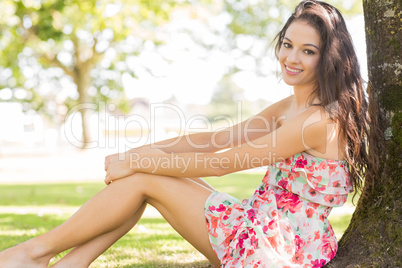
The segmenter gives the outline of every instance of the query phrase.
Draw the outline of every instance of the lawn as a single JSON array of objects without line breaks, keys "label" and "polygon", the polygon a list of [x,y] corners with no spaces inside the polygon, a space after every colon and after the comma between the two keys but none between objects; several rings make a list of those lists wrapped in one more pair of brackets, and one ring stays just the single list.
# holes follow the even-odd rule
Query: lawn
[{"label": "lawn", "polygon": [[[0,184],[0,210],[4,213],[0,213],[0,251],[47,231],[63,222],[81,205],[97,192],[104,187],[103,182],[93,183],[65,183],[43,184]],[[163,218],[144,218],[125,236],[121,239],[94,262],[91,267],[211,267],[205,258],[175,232]],[[249,197],[261,181],[263,174],[236,173],[219,178],[207,178],[208,182],[217,189],[233,195],[240,199]],[[339,238],[350,221],[350,215],[331,217],[331,223]],[[41,212],[40,208],[48,208],[46,213]],[[54,259],[58,259],[66,253],[62,253]]]}]

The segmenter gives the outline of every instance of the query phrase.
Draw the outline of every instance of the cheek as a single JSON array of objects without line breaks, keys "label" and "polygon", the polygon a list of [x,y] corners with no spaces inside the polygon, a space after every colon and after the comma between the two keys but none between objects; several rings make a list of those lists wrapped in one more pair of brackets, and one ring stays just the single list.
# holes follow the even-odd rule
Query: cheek
[{"label": "cheek", "polygon": [[319,61],[319,57],[317,57],[317,58],[313,60],[312,65],[314,68],[315,69],[317,70],[318,68]]},{"label": "cheek", "polygon": [[278,59],[280,63],[283,63],[287,56],[284,50],[282,49],[281,48],[278,54]]},{"label": "cheek", "polygon": [[315,60],[311,60],[307,63],[306,61],[306,65],[307,64],[309,69],[315,72],[317,71],[318,67],[318,63],[319,63],[318,59],[313,59]]}]

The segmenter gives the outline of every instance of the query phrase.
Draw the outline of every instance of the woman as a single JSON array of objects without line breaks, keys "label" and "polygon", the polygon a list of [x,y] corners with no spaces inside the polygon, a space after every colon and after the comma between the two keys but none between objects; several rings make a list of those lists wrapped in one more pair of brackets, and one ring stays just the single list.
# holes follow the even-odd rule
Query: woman
[{"label": "woman", "polygon": [[[340,12],[331,5],[316,0],[305,0],[300,3],[277,36],[276,53],[282,69],[283,80],[294,88],[294,95],[268,107],[259,114],[237,125],[221,131],[183,136],[178,143],[170,140],[130,150],[126,154],[106,156],[105,165],[107,187],[92,198],[66,222],[51,231],[0,253],[0,267],[47,267],[51,258],[60,252],[74,248],[53,267],[86,267],[138,222],[147,204],[154,206],[173,227],[179,233],[216,266],[229,267],[319,267],[333,259],[337,249],[336,239],[327,218],[333,206],[342,206],[351,190],[361,187],[362,170],[370,164],[364,137],[368,134],[368,113],[358,64],[351,40]],[[268,170],[261,183],[250,198],[242,202],[224,193],[218,193],[199,176],[219,176],[237,171],[267,165]]]}]

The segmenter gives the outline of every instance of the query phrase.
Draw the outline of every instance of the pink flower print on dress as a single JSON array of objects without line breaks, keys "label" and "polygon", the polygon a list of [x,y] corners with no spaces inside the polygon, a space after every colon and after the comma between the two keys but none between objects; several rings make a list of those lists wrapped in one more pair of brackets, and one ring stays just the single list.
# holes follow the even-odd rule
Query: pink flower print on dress
[{"label": "pink flower print on dress", "polygon": [[261,261],[256,262],[258,261],[254,261],[252,262],[253,268],[257,268],[260,267],[261,263]]},{"label": "pink flower print on dress", "polygon": [[279,245],[278,244],[276,236],[271,236],[273,237],[268,237],[268,240],[271,246],[277,251],[279,250],[277,249]]},{"label": "pink flower print on dress", "polygon": [[219,208],[216,209],[217,212],[222,212],[226,210],[226,207],[222,204],[220,204]]},{"label": "pink flower print on dress", "polygon": [[287,189],[288,181],[286,180],[281,180],[278,182],[278,186],[282,187],[283,189]]},{"label": "pink flower print on dress", "polygon": [[294,157],[289,158],[285,159],[285,161],[284,161],[286,165],[291,165],[293,160],[291,159]]},{"label": "pink flower print on dress", "polygon": [[318,170],[326,170],[328,166],[328,165],[327,161],[322,161],[324,162],[319,163],[318,168]]},{"label": "pink flower print on dress", "polygon": [[315,189],[316,190],[320,192],[326,191],[326,186],[322,185],[321,187],[316,186]]},{"label": "pink flower print on dress", "polygon": [[254,209],[251,209],[247,210],[247,217],[249,220],[253,222],[256,218],[255,212]]},{"label": "pink flower print on dress", "polygon": [[232,208],[231,207],[227,208],[227,210],[225,212],[226,216],[227,215],[231,214],[232,210]]},{"label": "pink flower print on dress", "polygon": [[241,249],[240,251],[240,255],[241,257],[244,253],[244,239],[245,241],[248,237],[248,235],[247,231],[244,231],[240,234],[237,245],[236,244],[236,248],[240,248]]},{"label": "pink flower print on dress", "polygon": [[336,172],[336,169],[338,165],[335,163],[329,163],[328,166],[328,171],[330,175],[335,172]]},{"label": "pink flower print on dress", "polygon": [[298,168],[304,168],[307,164],[307,160],[303,159],[298,159],[296,162],[295,167]]},{"label": "pink flower print on dress", "polygon": [[325,219],[326,218],[324,214],[321,214],[319,217],[319,218],[323,223]]},{"label": "pink flower print on dress", "polygon": [[314,178],[314,182],[318,184],[319,183],[322,181],[322,176],[318,175],[320,176],[315,176]]},{"label": "pink flower print on dress", "polygon": [[220,223],[220,218],[218,217],[211,216],[210,219],[210,230],[211,228],[214,232],[212,234],[213,237],[217,237],[218,235],[217,231],[216,231],[218,227],[219,221]]},{"label": "pink flower print on dress", "polygon": [[314,241],[318,240],[320,237],[320,232],[319,231],[315,231],[314,233],[315,237],[314,236]]},{"label": "pink flower print on dress", "polygon": [[274,210],[271,212],[271,216],[274,218],[278,215],[276,210]]},{"label": "pink flower print on dress", "polygon": [[270,170],[268,169],[264,176],[262,181],[264,182],[268,182],[270,178]]},{"label": "pink flower print on dress", "polygon": [[265,189],[261,188],[259,190],[258,188],[258,193],[259,195],[263,195],[265,193]]},{"label": "pink flower print on dress", "polygon": [[326,195],[325,194],[324,199],[327,203],[331,204],[335,203],[335,199],[333,195]]},{"label": "pink flower print on dress", "polygon": [[298,252],[305,246],[305,242],[304,240],[299,237],[301,236],[296,235],[294,239],[294,242],[296,246],[296,252]]},{"label": "pink flower print on dress", "polygon": [[295,180],[293,173],[291,174],[289,174],[288,179],[290,182],[294,182]]},{"label": "pink flower print on dress", "polygon": [[314,214],[315,210],[311,208],[307,208],[309,209],[306,209],[306,214],[308,218],[312,218],[313,214]]},{"label": "pink flower print on dress", "polygon": [[251,235],[250,242],[251,246],[254,246],[252,247],[257,248],[258,244],[258,237],[257,239],[255,235],[253,235],[252,237]]},{"label": "pink flower print on dress", "polygon": [[313,268],[318,268],[323,267],[326,263],[327,261],[322,259],[320,260],[316,259],[318,260],[315,260],[311,261],[312,266],[310,267]]},{"label": "pink flower print on dress", "polygon": [[333,237],[331,237],[327,234],[324,234],[322,237],[322,242],[319,248],[320,248],[321,252],[322,255],[330,259],[332,259],[335,255],[337,250],[337,246],[335,241]]},{"label": "pink flower print on dress", "polygon": [[268,223],[268,227],[271,231],[272,230],[276,229],[278,225],[277,220],[274,219],[272,220]]},{"label": "pink flower print on dress", "polygon": [[316,191],[312,188],[311,187],[308,191],[310,195],[310,196],[314,197],[316,195]]},{"label": "pink flower print on dress", "polygon": [[297,264],[302,265],[303,263],[304,257],[305,256],[301,253],[296,252],[293,256],[292,261],[295,264]]},{"label": "pink flower print on dress", "polygon": [[298,196],[292,193],[287,191],[284,191],[280,193],[282,194],[275,194],[277,201],[278,208],[282,209],[284,213],[285,212],[289,210],[292,214],[293,213],[300,211],[302,204]]}]

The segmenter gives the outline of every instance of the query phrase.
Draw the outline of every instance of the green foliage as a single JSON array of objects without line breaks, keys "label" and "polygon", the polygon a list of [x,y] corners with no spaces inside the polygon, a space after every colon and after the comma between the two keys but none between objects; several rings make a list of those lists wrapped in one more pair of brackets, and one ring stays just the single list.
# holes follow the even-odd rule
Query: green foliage
[{"label": "green foliage", "polygon": [[[157,27],[169,20],[170,13],[177,4],[177,1],[148,1],[138,0],[134,1],[124,0],[117,1],[107,0],[56,0],[40,1],[4,0],[1,5],[5,7],[0,13],[3,17],[0,21],[0,72],[7,69],[12,71],[12,76],[8,79],[0,81],[0,88],[10,88],[14,90],[24,90],[31,93],[22,99],[14,96],[17,101],[25,101],[27,110],[31,109],[43,111],[48,114],[54,114],[55,110],[49,110],[49,102],[58,105],[66,105],[67,109],[81,101],[108,101],[112,98],[117,99],[117,103],[124,103],[124,98],[121,76],[124,72],[134,76],[135,72],[122,63],[118,69],[115,64],[124,62],[127,55],[141,52],[143,40],[162,43],[155,35]],[[67,98],[60,98],[63,86],[61,81],[67,75],[75,86],[78,94],[67,94]],[[46,90],[43,94],[42,83],[50,82],[52,89]],[[134,39],[136,43],[129,48],[130,44],[128,38]],[[99,90],[103,86],[107,86],[109,90]],[[104,75],[106,70],[115,75]],[[41,92],[34,97],[32,92]],[[121,110],[128,110],[123,105]],[[89,92],[91,86],[96,88]]]},{"label": "green foliage", "polygon": [[[289,16],[300,0],[261,1],[233,0],[224,0],[224,9],[231,15],[232,19],[228,26],[228,27],[234,35],[242,34],[247,35],[252,35],[262,39],[266,39],[270,40],[283,24]],[[330,3],[337,7],[344,15],[349,16],[362,13],[362,9],[361,2],[357,0],[348,1],[346,6],[344,0],[335,0]]]}]

